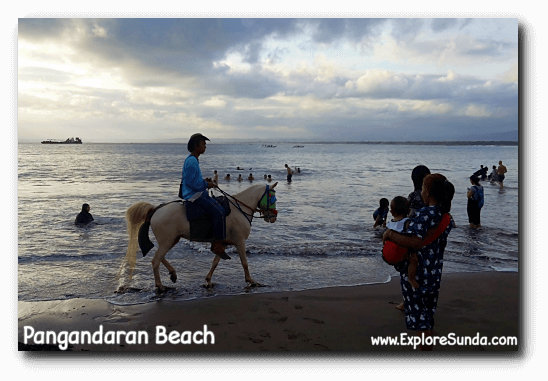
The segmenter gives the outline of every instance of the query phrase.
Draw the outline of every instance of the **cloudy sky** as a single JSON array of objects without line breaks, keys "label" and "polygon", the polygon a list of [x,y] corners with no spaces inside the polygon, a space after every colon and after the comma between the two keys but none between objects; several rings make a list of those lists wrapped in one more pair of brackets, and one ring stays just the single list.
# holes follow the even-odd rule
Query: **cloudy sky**
[{"label": "cloudy sky", "polygon": [[320,140],[441,140],[493,135],[518,129],[518,18],[449,19],[383,19],[379,18],[331,19],[234,19],[44,19],[22,18],[18,24],[17,62],[18,68],[18,140],[64,139],[77,135],[87,142],[128,142],[184,139],[198,130],[212,139],[289,139],[295,141]]}]

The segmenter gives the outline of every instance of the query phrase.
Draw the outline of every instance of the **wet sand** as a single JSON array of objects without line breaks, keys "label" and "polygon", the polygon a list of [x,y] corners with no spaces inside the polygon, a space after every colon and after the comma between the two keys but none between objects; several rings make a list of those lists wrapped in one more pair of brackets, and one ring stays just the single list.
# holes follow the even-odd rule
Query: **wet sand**
[{"label": "wet sand", "polygon": [[[347,354],[356,353],[413,352],[412,346],[374,346],[371,340],[371,336],[415,336],[414,332],[405,329],[404,313],[394,308],[401,300],[399,277],[386,284],[342,287],[303,291],[225,296],[182,302],[160,302],[130,306],[116,306],[102,300],[80,299],[38,302],[18,302],[18,341],[23,344],[23,326],[30,326],[36,331],[87,331],[94,333],[103,325],[103,331],[147,331],[149,340],[148,344],[125,344],[123,335],[120,344],[72,344],[69,351],[112,352],[142,352],[245,353],[274,352],[278,354],[289,352],[309,353],[324,352]],[[519,338],[519,310],[520,292],[519,275],[515,273],[494,273],[444,274],[435,319],[434,336],[446,336],[452,333],[457,337],[479,335],[486,338],[513,336]],[[164,326],[168,332],[203,331],[205,326],[214,334],[215,344],[155,344],[157,326]],[[491,346],[480,343],[459,346],[435,345],[434,351],[452,352],[475,351],[484,352],[517,351],[520,345]],[[35,346],[24,350],[49,349],[44,346]]]}]

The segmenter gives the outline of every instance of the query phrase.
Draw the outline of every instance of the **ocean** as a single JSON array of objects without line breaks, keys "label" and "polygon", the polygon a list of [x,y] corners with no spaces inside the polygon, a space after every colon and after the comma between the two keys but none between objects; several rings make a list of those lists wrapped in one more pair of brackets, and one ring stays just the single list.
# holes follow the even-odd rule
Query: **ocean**
[{"label": "ocean", "polygon": [[[254,184],[266,183],[262,176],[269,175],[278,183],[276,190],[278,218],[274,225],[255,218],[247,245],[250,274],[262,287],[247,288],[238,255],[233,248],[226,250],[233,260],[221,262],[214,273],[212,289],[203,288],[204,280],[214,257],[207,244],[181,240],[166,256],[178,272],[178,283],[171,283],[165,267],[161,267],[162,282],[171,289],[161,295],[156,292],[151,265],[153,251],[143,258],[139,250],[135,273],[126,292],[116,293],[119,285],[127,279],[116,279],[128,245],[125,212],[134,202],[145,201],[155,205],[177,199],[182,166],[187,155],[186,144],[111,144],[45,145],[21,142],[18,146],[18,300],[23,301],[53,300],[76,298],[98,298],[122,305],[145,303],[161,299],[175,301],[226,295],[312,289],[387,282],[398,273],[381,259],[381,229],[373,229],[373,213],[382,197],[406,196],[414,190],[410,172],[418,164],[426,165],[434,173],[442,173],[455,185],[456,191],[451,212],[457,225],[450,233],[444,256],[444,273],[509,271],[518,272],[518,146],[458,146],[359,144],[296,144],[270,143],[276,147],[265,147],[262,143],[208,144],[206,153],[199,158],[203,176],[213,177],[213,171],[218,170],[220,188],[232,195]],[[484,181],[485,203],[481,213],[482,229],[469,229],[466,210],[469,176],[483,165],[492,168],[501,159],[508,170],[503,188]],[[73,222],[83,203],[89,203],[95,222],[85,227],[76,227]],[[286,182],[285,163],[302,171],[294,175],[291,183]],[[239,173],[246,179],[251,172],[255,181],[235,181]],[[229,173],[233,180],[222,180]]]}]

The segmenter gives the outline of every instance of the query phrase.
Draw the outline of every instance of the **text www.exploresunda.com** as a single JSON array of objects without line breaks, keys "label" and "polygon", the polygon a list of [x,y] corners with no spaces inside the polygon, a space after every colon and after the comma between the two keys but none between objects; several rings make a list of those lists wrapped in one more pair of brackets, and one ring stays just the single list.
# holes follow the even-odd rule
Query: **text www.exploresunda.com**
[{"label": "text www.exploresunda.com", "polygon": [[464,346],[469,345],[495,346],[512,345],[518,345],[518,341],[517,337],[510,336],[506,337],[494,337],[490,338],[482,336],[478,333],[474,336],[458,336],[454,333],[450,333],[446,336],[425,336],[424,333],[420,336],[411,336],[406,333],[402,333],[398,336],[392,337],[391,336],[385,337],[379,336],[370,338],[373,346],[411,346],[415,349],[420,345]]}]

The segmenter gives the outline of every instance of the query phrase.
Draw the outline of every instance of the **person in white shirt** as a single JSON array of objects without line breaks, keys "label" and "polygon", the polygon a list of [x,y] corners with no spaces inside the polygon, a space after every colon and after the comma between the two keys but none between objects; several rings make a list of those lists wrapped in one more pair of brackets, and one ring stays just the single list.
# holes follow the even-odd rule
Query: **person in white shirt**
[{"label": "person in white shirt", "polygon": [[[390,212],[394,218],[390,221],[386,223],[386,228],[393,230],[399,233],[405,233],[410,222],[410,220],[407,216],[409,211],[409,204],[406,198],[402,196],[396,196],[390,203]],[[407,259],[409,260],[408,273],[409,283],[413,288],[418,289],[419,285],[415,277],[418,264],[418,260],[416,252],[413,252],[408,249],[408,255]]]}]

